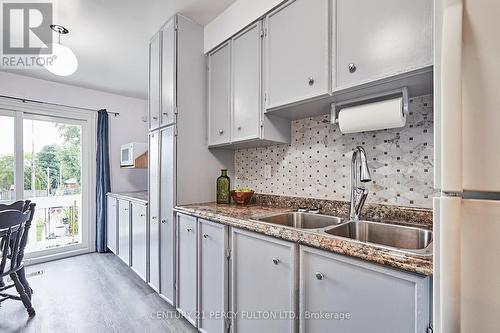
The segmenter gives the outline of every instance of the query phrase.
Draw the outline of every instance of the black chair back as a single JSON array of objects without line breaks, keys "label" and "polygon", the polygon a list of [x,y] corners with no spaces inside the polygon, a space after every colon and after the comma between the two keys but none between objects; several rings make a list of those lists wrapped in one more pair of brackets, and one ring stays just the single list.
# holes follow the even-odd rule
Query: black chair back
[{"label": "black chair back", "polygon": [[[35,311],[32,306],[31,300],[32,290],[26,278],[23,262],[25,248],[27,244],[29,231],[35,212],[35,204],[28,201],[17,201],[10,205],[0,204],[0,253],[1,257],[0,266],[0,303],[8,299],[20,300],[26,308],[30,317],[35,315]],[[19,296],[4,293],[4,291],[14,286]],[[14,283],[10,285],[4,285],[3,277],[9,275]]]},{"label": "black chair back", "polygon": [[[0,264],[0,276],[3,277],[17,271],[22,263],[22,259],[18,257],[20,251],[22,240],[26,230],[26,224],[31,215],[29,211],[23,212],[16,210],[5,210],[0,212],[0,237],[3,247],[1,248],[2,256]],[[6,272],[6,266],[7,260],[10,260],[10,266]]]}]

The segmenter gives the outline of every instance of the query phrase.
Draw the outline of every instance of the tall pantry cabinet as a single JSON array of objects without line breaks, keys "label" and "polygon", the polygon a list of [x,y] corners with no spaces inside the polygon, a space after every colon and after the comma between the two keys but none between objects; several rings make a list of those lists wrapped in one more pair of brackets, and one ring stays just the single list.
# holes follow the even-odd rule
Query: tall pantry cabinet
[{"label": "tall pantry cabinet", "polygon": [[206,66],[203,48],[203,28],[185,17],[177,14],[165,23],[150,41],[149,92],[149,130],[149,191],[148,254],[148,282],[165,299],[171,304],[175,304],[176,285],[175,276],[175,224],[173,208],[178,204],[186,204],[211,201],[215,201],[215,182],[221,168],[231,168],[233,164],[233,153],[229,151],[212,151],[207,148],[206,105]]}]

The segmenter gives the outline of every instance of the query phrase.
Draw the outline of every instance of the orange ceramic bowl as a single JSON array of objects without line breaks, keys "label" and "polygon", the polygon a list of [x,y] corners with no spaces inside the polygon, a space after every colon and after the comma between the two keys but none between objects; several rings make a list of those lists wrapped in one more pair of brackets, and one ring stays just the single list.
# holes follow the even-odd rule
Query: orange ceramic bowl
[{"label": "orange ceramic bowl", "polygon": [[247,205],[250,201],[254,193],[254,191],[246,192],[241,192],[233,190],[230,193],[233,200],[235,202],[238,204]]}]

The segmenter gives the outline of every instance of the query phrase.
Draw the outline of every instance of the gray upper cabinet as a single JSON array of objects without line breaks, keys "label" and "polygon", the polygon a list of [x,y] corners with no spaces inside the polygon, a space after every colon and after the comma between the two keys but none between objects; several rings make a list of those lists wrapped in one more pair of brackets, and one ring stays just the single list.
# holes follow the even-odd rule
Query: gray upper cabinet
[{"label": "gray upper cabinet", "polygon": [[[420,276],[335,254],[301,246],[300,251],[300,307],[301,317],[300,332],[306,333],[340,332],[362,333],[367,332],[412,332],[417,333],[426,332],[429,324],[429,277]],[[304,315],[308,313],[316,314],[323,313],[335,314],[338,318],[330,320],[307,319]]]},{"label": "gray upper cabinet", "polygon": [[433,59],[432,40],[433,0],[381,0],[377,1],[357,0],[336,0],[337,5],[333,15],[336,19],[336,70],[336,89],[341,89],[416,69],[432,65]]},{"label": "gray upper cabinet", "polygon": [[[295,295],[296,291],[295,278],[296,245],[292,243],[283,241],[234,228],[231,228],[232,243],[231,252],[231,275],[230,292],[232,299],[231,311],[238,313],[258,314],[262,311],[278,314],[283,313],[295,313],[296,309]],[[270,320],[238,316],[233,319],[232,331],[240,333],[267,332],[295,332],[296,322],[290,317],[278,320]]]},{"label": "gray upper cabinet", "polygon": [[160,130],[161,143],[160,144],[160,197],[161,199],[159,204],[160,216],[160,295],[167,300],[170,304],[174,304],[174,264],[175,258],[174,254],[175,244],[175,225],[173,209],[175,205],[174,177],[175,171],[175,163],[173,157],[175,154],[175,147],[174,128],[170,126]]},{"label": "gray upper cabinet", "polygon": [[161,58],[161,113],[160,117],[161,121],[161,126],[169,125],[175,122],[174,116],[176,109],[176,27],[177,17],[175,16],[169,21],[168,21],[162,29]]},{"label": "gray upper cabinet", "polygon": [[227,227],[221,224],[199,219],[198,218],[199,238],[199,251],[198,260],[199,264],[198,275],[199,294],[198,295],[199,312],[206,315],[200,316],[198,328],[201,332],[212,333],[225,332],[225,321],[223,316],[218,317],[209,314],[223,313],[227,313],[228,307],[228,302],[227,298],[228,292],[228,262],[226,254],[228,239]]},{"label": "gray upper cabinet", "polygon": [[208,94],[209,130],[209,146],[224,144],[229,143],[231,135],[230,130],[230,46],[228,41],[208,55],[208,74],[209,90]]},{"label": "gray upper cabinet", "polygon": [[159,185],[159,141],[160,135],[157,131],[149,135],[149,228],[148,226],[149,234],[149,270],[148,281],[151,287],[158,291],[159,290],[160,268],[160,254],[159,243],[160,239],[159,220],[159,204],[160,200]]},{"label": "gray upper cabinet", "polygon": [[[266,20],[265,54],[266,92],[266,108],[271,109],[316,97],[330,94],[330,56],[331,52],[330,41],[330,6],[331,0],[295,0],[286,2],[284,5],[267,15]],[[354,16],[352,20],[358,20]]]},{"label": "gray upper cabinet", "polygon": [[118,237],[117,232],[118,224],[117,226],[118,221],[117,210],[117,199],[109,196],[107,196],[107,246],[109,250],[118,255]]},{"label": "gray upper cabinet", "polygon": [[149,97],[148,99],[149,103],[148,107],[149,111],[149,130],[154,129],[158,127],[160,123],[160,111],[161,105],[160,100],[161,90],[161,81],[160,83],[161,69],[160,57],[161,51],[161,30],[151,39],[149,47]]},{"label": "gray upper cabinet", "polygon": [[233,89],[232,96],[232,133],[231,141],[241,141],[260,138],[260,119],[262,115],[261,86],[261,47],[262,43],[261,30],[261,23],[257,22],[238,35],[232,38],[231,50],[232,60],[232,85]]},{"label": "gray upper cabinet", "polygon": [[196,218],[188,215],[178,214],[177,217],[177,277],[176,281],[177,285],[177,303],[176,301],[177,310],[190,322],[197,327],[197,315],[196,317],[197,306],[197,222]]}]

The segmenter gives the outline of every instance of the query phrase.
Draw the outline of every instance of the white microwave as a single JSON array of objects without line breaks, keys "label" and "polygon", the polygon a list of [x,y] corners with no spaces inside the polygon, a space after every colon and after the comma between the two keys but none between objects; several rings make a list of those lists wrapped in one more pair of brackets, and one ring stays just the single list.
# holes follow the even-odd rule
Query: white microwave
[{"label": "white microwave", "polygon": [[134,167],[136,159],[147,151],[147,143],[142,143],[133,142],[121,146],[120,157],[121,158],[120,163],[120,167]]}]

